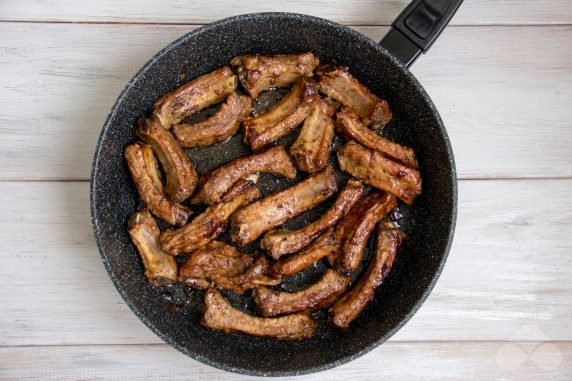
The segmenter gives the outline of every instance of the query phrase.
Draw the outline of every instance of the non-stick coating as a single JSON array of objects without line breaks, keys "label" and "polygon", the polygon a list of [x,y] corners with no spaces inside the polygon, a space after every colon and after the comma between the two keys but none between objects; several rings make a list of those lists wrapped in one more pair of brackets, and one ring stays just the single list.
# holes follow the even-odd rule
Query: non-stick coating
[{"label": "non-stick coating", "polygon": [[[362,355],[389,338],[415,313],[430,292],[445,262],[452,238],[456,213],[456,177],[452,153],[446,133],[439,116],[428,96],[412,75],[377,43],[348,28],[323,19],[294,14],[272,13],[246,15],[226,19],[199,29],[174,42],[159,53],[130,81],[113,108],[104,126],[94,158],[91,193],[92,216],[95,235],[105,266],[122,297],[138,317],[167,343],[193,358],[213,366],[235,372],[257,375],[295,375],[313,372],[333,367]],[[145,279],[140,262],[126,231],[127,218],[138,208],[138,197],[127,172],[122,155],[125,147],[135,139],[132,130],[136,118],[147,113],[155,99],[191,79],[227,64],[232,57],[247,53],[275,54],[300,52],[312,51],[322,59],[332,59],[349,66],[354,74],[373,91],[389,101],[395,118],[385,132],[400,143],[413,148],[417,155],[423,180],[423,193],[411,208],[401,208],[403,222],[409,238],[399,253],[390,276],[377,292],[375,299],[347,331],[339,331],[322,324],[316,336],[310,340],[299,342],[279,342],[236,334],[227,334],[205,328],[199,324],[201,312],[201,294],[178,287],[166,291],[153,288]],[[236,155],[234,149],[214,148],[198,155],[190,149],[190,154],[201,172]],[[267,175],[260,184],[266,192],[285,184]],[[305,220],[316,218],[319,211],[306,216]],[[291,282],[292,287],[304,287],[301,283]],[[250,310],[250,305],[238,306]]]}]

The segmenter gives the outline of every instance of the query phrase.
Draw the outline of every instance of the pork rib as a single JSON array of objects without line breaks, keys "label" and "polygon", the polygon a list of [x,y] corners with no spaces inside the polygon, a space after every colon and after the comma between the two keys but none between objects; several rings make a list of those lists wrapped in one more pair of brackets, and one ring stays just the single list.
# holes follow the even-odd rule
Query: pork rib
[{"label": "pork rib", "polygon": [[175,230],[170,228],[162,233],[160,239],[163,250],[169,254],[175,256],[191,252],[204,246],[220,235],[226,230],[230,216],[239,209],[261,197],[261,193],[254,183],[241,179],[231,189],[220,202],[211,206],[183,227]]},{"label": "pork rib", "polygon": [[287,87],[293,84],[302,77],[312,77],[315,68],[320,61],[311,52],[299,54],[277,55],[270,56],[260,55],[244,55],[233,58],[230,62],[233,67],[237,72],[240,81],[245,90],[249,93],[252,98],[255,98],[264,90],[276,87]]},{"label": "pork rib", "polygon": [[238,79],[229,67],[224,67],[210,73],[200,76],[188,83],[160,97],[153,105],[153,113],[164,127],[168,129],[173,125],[176,124],[206,108],[222,101],[236,90]]},{"label": "pork rib", "polygon": [[159,286],[170,284],[177,281],[178,268],[175,259],[163,252],[158,243],[160,232],[156,222],[147,209],[142,209],[131,216],[128,223],[128,232],[143,262],[145,276],[152,285]]},{"label": "pork rib", "polygon": [[260,235],[284,222],[301,214],[307,210],[316,206],[328,198],[336,192],[337,188],[335,175],[332,167],[328,166],[322,171],[295,185],[264,198],[242,209],[233,215],[231,221],[231,239],[240,246],[244,246],[256,240]]},{"label": "pork rib", "polygon": [[181,123],[172,127],[172,132],[183,147],[191,148],[208,146],[216,143],[223,142],[238,132],[242,121],[246,119],[251,113],[252,103],[251,99],[246,96],[240,96],[233,92],[227,99],[220,110],[214,115],[204,121],[195,124]]},{"label": "pork rib", "polygon": [[290,158],[282,146],[277,146],[260,153],[241,157],[235,160],[225,164],[202,176],[199,183],[199,187],[192,199],[192,203],[199,204],[201,203],[208,204],[219,202],[222,197],[233,184],[241,178],[244,178],[251,174],[262,172],[268,172],[280,175],[290,179],[296,178],[296,170]]},{"label": "pork rib", "polygon": [[148,144],[137,142],[128,146],[125,150],[124,155],[133,181],[141,198],[153,214],[173,225],[184,225],[192,213],[187,208],[168,199],[163,192],[163,187],[157,162],[152,149]]},{"label": "pork rib", "polygon": [[376,251],[365,272],[353,288],[339,299],[329,310],[330,322],[335,326],[339,328],[347,328],[351,322],[357,318],[366,307],[369,302],[373,300],[375,291],[383,281],[389,272],[393,264],[396,253],[404,238],[404,234],[399,230],[380,228],[377,236]]},{"label": "pork rib", "polygon": [[421,194],[422,184],[420,173],[418,171],[386,158],[384,155],[377,151],[366,148],[353,141],[351,141],[338,150],[337,154],[339,166],[342,171],[346,172],[372,186],[395,195],[409,205],[411,205],[417,196]]},{"label": "pork rib", "polygon": [[276,318],[268,318],[254,317],[236,309],[216,290],[212,288],[205,292],[205,310],[201,323],[207,327],[220,330],[227,332],[240,332],[255,336],[259,336],[281,340],[300,340],[309,338],[313,336],[317,328],[317,323],[307,314],[303,313],[299,313]]},{"label": "pork rib", "polygon": [[319,281],[306,289],[293,293],[277,291],[261,286],[255,288],[252,297],[256,304],[257,310],[263,317],[268,317],[304,311],[316,311],[330,306],[346,290],[349,285],[350,277],[344,276],[332,269],[327,269]]},{"label": "pork rib", "polygon": [[351,179],[341,191],[331,208],[317,220],[301,229],[292,231],[282,229],[269,231],[261,241],[261,247],[269,251],[270,256],[277,259],[286,254],[294,253],[305,247],[320,235],[323,231],[337,223],[364,195],[364,186],[359,182]]}]

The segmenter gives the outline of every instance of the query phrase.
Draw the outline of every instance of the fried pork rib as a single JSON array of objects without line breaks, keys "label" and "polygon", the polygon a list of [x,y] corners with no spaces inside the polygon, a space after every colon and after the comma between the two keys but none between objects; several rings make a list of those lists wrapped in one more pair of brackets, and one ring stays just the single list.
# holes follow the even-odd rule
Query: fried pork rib
[{"label": "fried pork rib", "polygon": [[340,242],[334,234],[334,228],[332,227],[327,230],[312,243],[296,254],[282,258],[272,264],[271,271],[273,274],[287,276],[297,273],[309,267],[319,260],[326,257],[335,255],[339,248]]},{"label": "fried pork rib", "polygon": [[281,99],[278,103],[262,114],[247,120],[243,122],[244,132],[244,141],[255,151],[260,149],[272,142],[290,133],[300,125],[310,113],[313,105],[319,98],[317,85],[309,80],[303,78],[296,83],[290,92]]},{"label": "fried pork rib", "polygon": [[199,184],[199,188],[192,200],[195,204],[201,203],[208,204],[219,202],[221,198],[236,181],[249,175],[261,172],[268,172],[280,175],[292,179],[296,177],[296,169],[290,158],[282,146],[278,146],[261,153],[242,157],[225,164],[202,176]]},{"label": "fried pork rib", "polygon": [[369,195],[353,207],[336,228],[335,235],[340,242],[340,247],[336,256],[334,267],[341,271],[348,271],[357,269],[361,260],[368,241],[376,225],[382,218],[396,207],[397,202],[394,196],[384,192],[377,192]]},{"label": "fried pork rib", "polygon": [[137,136],[150,145],[161,163],[166,177],[166,184],[164,190],[165,194],[171,198],[174,202],[182,202],[191,195],[195,188],[198,180],[198,175],[193,165],[185,153],[170,133],[155,119],[140,118],[138,122],[138,126],[135,130]]},{"label": "fried pork rib", "polygon": [[163,192],[159,169],[152,149],[149,145],[137,142],[130,145],[126,148],[124,154],[131,176],[141,198],[153,214],[173,225],[184,225],[192,212],[183,206],[173,202],[167,198]]},{"label": "fried pork rib", "polygon": [[337,301],[329,310],[330,321],[335,326],[339,328],[347,328],[352,321],[362,312],[370,301],[373,300],[376,288],[381,284],[391,269],[397,251],[404,238],[403,233],[398,230],[381,228],[378,232],[377,238],[376,251],[364,274],[354,287]]},{"label": "fried pork rib", "polygon": [[300,340],[312,337],[317,328],[317,324],[310,315],[303,313],[299,313],[276,318],[264,318],[251,316],[236,309],[215,289],[212,288],[205,292],[205,310],[201,323],[208,328],[222,330],[226,332],[240,332],[255,336],[259,336],[281,340]]},{"label": "fried pork rib", "polygon": [[365,125],[373,128],[377,128],[385,125],[392,119],[392,114],[388,103],[378,97],[351,75],[348,68],[344,66],[332,64],[318,66],[316,74],[320,89],[320,91],[337,101],[353,109]]},{"label": "fried pork rib", "polygon": [[297,139],[291,147],[289,151],[299,168],[304,171],[311,173],[321,170],[326,166],[334,133],[334,125],[332,117],[338,106],[336,102],[323,99],[315,103],[310,114],[304,122],[303,126]]},{"label": "fried pork rib", "polygon": [[160,286],[173,283],[177,281],[177,273],[178,271],[177,264],[174,258],[164,253],[158,243],[160,231],[154,219],[147,209],[143,209],[133,214],[129,220],[128,225],[128,231],[130,236],[138,251],[143,263],[145,276],[153,286]]},{"label": "fried pork rib", "polygon": [[406,166],[415,169],[419,167],[413,150],[386,139],[370,129],[364,126],[358,116],[349,107],[343,107],[341,112],[338,113],[336,119],[336,132],[341,135],[344,139],[349,141],[354,140],[367,148],[378,151],[388,158],[398,162]]},{"label": "fried pork rib", "polygon": [[249,97],[238,95],[234,93],[227,98],[225,103],[219,111],[211,117],[201,122],[193,124],[183,123],[177,124],[172,127],[172,132],[183,147],[191,148],[208,146],[219,142],[223,142],[238,132],[241,122],[250,115],[252,107],[252,101]]},{"label": "fried pork rib", "polygon": [[406,204],[411,205],[417,196],[421,195],[421,185],[422,181],[419,171],[410,168],[386,158],[380,152],[366,148],[352,141],[348,143],[338,150],[337,154],[339,166],[342,171],[346,172],[372,186],[386,191],[393,194],[405,202]]},{"label": "fried pork rib", "polygon": [[233,58],[230,62],[234,69],[237,71],[239,79],[242,85],[252,98],[255,98],[264,90],[275,87],[288,87],[302,77],[312,77],[314,70],[319,63],[318,58],[309,53],[267,56],[259,55],[244,55]]},{"label": "fried pork rib", "polygon": [[264,255],[252,255],[239,253],[234,247],[219,241],[212,241],[202,248],[194,251],[180,269],[179,280],[192,287],[202,290],[215,286],[221,287],[238,293],[242,293],[258,284],[267,285],[274,285],[280,283],[280,278],[271,278],[265,275],[268,271],[268,265]]},{"label": "fried pork rib", "polygon": [[153,106],[153,113],[164,127],[168,129],[173,125],[181,122],[185,119],[208,107],[220,102],[235,91],[239,80],[229,67],[224,67],[210,73],[203,75],[184,85],[166,94],[157,100]]},{"label": "fried pork rib", "polygon": [[270,256],[277,260],[283,255],[297,252],[306,246],[320,235],[323,231],[337,223],[343,216],[347,214],[354,204],[355,204],[364,197],[364,186],[359,182],[351,179],[343,189],[342,189],[332,207],[321,217],[317,220],[301,229],[294,231],[284,230],[284,229],[267,232],[261,242],[261,247],[269,251]]},{"label": "fried pork rib", "polygon": [[337,188],[335,175],[331,166],[327,166],[324,170],[293,186],[266,197],[242,209],[233,215],[231,221],[231,239],[241,247],[255,241],[260,235],[290,219],[301,214],[307,210],[316,206],[336,192]]},{"label": "fried pork rib", "polygon": [[220,235],[226,230],[230,216],[236,211],[241,208],[260,198],[261,194],[259,190],[253,182],[241,179],[229,191],[223,198],[220,203],[215,204],[206,209],[203,213],[194,218],[190,223],[179,229],[170,229],[161,233],[160,240],[163,250],[169,254],[175,256],[191,252],[204,246]]},{"label": "fried pork rib", "polygon": [[275,291],[265,287],[256,287],[252,296],[256,304],[257,310],[263,317],[268,317],[304,311],[315,311],[328,307],[333,304],[338,297],[349,287],[350,277],[341,275],[336,270],[328,269],[320,280],[308,288],[294,293]]}]

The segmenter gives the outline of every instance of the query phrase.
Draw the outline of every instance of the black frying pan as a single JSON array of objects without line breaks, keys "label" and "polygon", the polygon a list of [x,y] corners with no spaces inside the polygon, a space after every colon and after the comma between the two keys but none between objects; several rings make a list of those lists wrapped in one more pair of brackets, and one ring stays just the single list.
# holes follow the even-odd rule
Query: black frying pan
[{"label": "black frying pan", "polygon": [[[244,374],[282,376],[314,372],[333,367],[358,357],[385,341],[407,322],[430,293],[444,265],[452,240],[456,216],[457,186],[453,154],[445,129],[437,111],[424,90],[407,68],[421,52],[426,50],[451,18],[462,1],[413,1],[400,16],[380,45],[350,28],[326,20],[299,14],[275,13],[250,14],[225,19],[203,27],[178,39],[151,59],[127,85],[115,104],[103,128],[95,154],[91,183],[91,203],[94,232],[105,266],[120,294],[138,317],[163,340],[190,357],[219,368]],[[145,279],[140,261],[126,231],[127,218],[138,208],[138,197],[123,160],[123,149],[136,138],[132,132],[136,119],[148,112],[155,99],[189,80],[225,65],[235,56],[247,53],[273,54],[311,51],[323,60],[334,60],[349,67],[354,75],[376,93],[389,101],[394,114],[394,121],[384,129],[384,134],[406,146],[412,147],[417,155],[423,180],[423,193],[410,208],[401,205],[393,216],[410,237],[399,253],[391,273],[377,293],[375,299],[346,332],[329,328],[323,315],[317,318],[323,321],[315,337],[303,342],[279,342],[237,334],[227,334],[205,328],[199,324],[202,308],[202,293],[193,291],[181,285],[160,289],[153,288]],[[208,148],[187,151],[199,172],[203,173],[215,166],[248,152],[237,136],[226,143]],[[320,265],[286,281],[285,289],[294,290],[305,287],[317,279],[324,266]],[[258,183],[265,194],[292,184],[288,181],[263,175]],[[318,217],[330,205],[325,204],[286,224],[287,228],[296,228]],[[227,295],[237,307],[252,312],[250,299]],[[337,173],[341,183],[345,178],[343,174]]]}]

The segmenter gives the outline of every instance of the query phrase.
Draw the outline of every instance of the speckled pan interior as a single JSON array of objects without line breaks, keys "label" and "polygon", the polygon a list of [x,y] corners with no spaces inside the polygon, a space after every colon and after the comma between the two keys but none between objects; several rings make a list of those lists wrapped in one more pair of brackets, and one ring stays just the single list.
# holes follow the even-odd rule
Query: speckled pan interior
[{"label": "speckled pan interior", "polygon": [[[154,332],[173,347],[193,358],[215,367],[238,373],[272,376],[295,375],[319,371],[339,365],[360,356],[386,340],[405,324],[421,305],[433,287],[444,265],[453,236],[456,213],[456,177],[452,151],[442,122],[430,99],[414,77],[377,43],[348,28],[326,20],[298,14],[268,13],[238,16],[210,24],[180,38],[153,57],[129,83],[116,102],[103,128],[94,158],[91,188],[92,217],[96,240],[105,266],[118,290],[133,312]],[[271,54],[311,51],[324,60],[333,59],[350,67],[352,73],[376,93],[389,101],[395,120],[385,128],[385,134],[402,144],[413,148],[417,154],[423,181],[423,193],[410,208],[402,205],[393,216],[410,237],[399,253],[390,275],[377,292],[375,299],[346,332],[329,328],[323,315],[317,314],[321,324],[315,338],[301,342],[279,342],[236,334],[228,334],[204,328],[199,322],[202,311],[202,294],[180,286],[158,289],[152,287],[145,279],[139,259],[126,231],[127,218],[138,208],[139,201],[122,156],[124,148],[136,139],[132,132],[135,120],[148,112],[155,99],[189,80],[227,64],[233,56],[248,53]],[[221,163],[248,152],[237,137],[226,143],[208,148],[187,151],[201,173]],[[288,290],[303,288],[315,280],[324,268],[320,264],[286,282],[284,288]],[[287,186],[290,182],[264,174],[258,183],[265,194]],[[294,228],[317,218],[330,205],[331,201],[288,223],[287,227]],[[227,294],[237,308],[252,311],[252,304],[248,297],[237,297]],[[338,172],[339,182],[348,179]],[[289,145],[291,138],[282,142]]]}]

